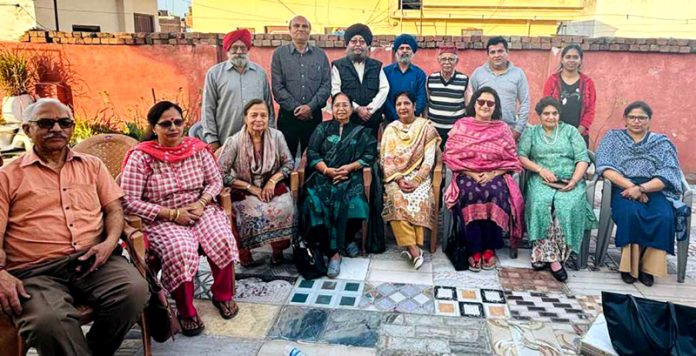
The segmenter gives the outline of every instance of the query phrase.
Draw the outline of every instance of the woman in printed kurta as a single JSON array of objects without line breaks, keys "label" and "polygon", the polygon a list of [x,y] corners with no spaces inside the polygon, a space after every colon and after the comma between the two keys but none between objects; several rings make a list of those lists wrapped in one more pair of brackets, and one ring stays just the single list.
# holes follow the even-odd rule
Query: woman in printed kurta
[{"label": "woman in printed kurta", "polygon": [[234,262],[238,261],[238,253],[229,220],[220,207],[210,202],[222,190],[222,179],[213,155],[206,144],[193,138],[182,137],[184,121],[181,108],[173,103],[164,101],[154,105],[148,113],[148,120],[157,138],[141,143],[128,153],[121,176],[121,186],[125,194],[124,201],[125,213],[140,216],[144,221],[144,230],[148,244],[148,253],[154,254],[162,264],[162,283],[176,301],[179,318],[184,334],[190,336],[200,334],[204,327],[193,304],[194,287],[193,280],[199,266],[199,248],[206,255],[212,271],[214,282],[212,286],[213,302],[223,318],[229,319],[235,316],[238,310],[237,306],[232,300],[234,293]]},{"label": "woman in printed kurta", "polygon": [[219,156],[220,169],[222,173],[224,184],[233,188],[232,197],[239,237],[237,236],[242,266],[251,266],[256,264],[250,250],[269,243],[273,250],[271,265],[283,264],[283,250],[290,246],[290,239],[297,233],[297,211],[292,194],[283,181],[290,176],[293,168],[293,160],[281,131],[269,127],[269,110],[264,101],[255,99],[250,101],[244,108],[245,124],[241,130],[226,141]]},{"label": "woman in printed kurta", "polygon": [[477,272],[481,269],[493,269],[496,264],[495,250],[504,246],[503,239],[504,234],[510,235],[510,244],[514,247],[523,235],[523,202],[520,190],[510,173],[520,172],[521,168],[517,155],[515,141],[509,128],[501,119],[500,100],[495,90],[489,87],[481,87],[472,97],[467,111],[476,116],[463,118],[456,122],[450,133],[443,156],[443,161],[454,174],[452,181],[445,191],[445,204],[461,222],[460,228],[455,237],[448,242],[448,256],[458,270],[467,269]]},{"label": "woman in printed kurta", "polygon": [[363,222],[369,218],[369,206],[365,196],[365,189],[363,181],[362,168],[372,166],[375,160],[376,150],[376,139],[369,128],[350,122],[350,118],[353,111],[352,100],[346,93],[336,93],[332,99],[332,108],[333,120],[320,123],[311,136],[307,150],[307,163],[305,190],[302,206],[302,218],[304,235],[309,239],[318,240],[327,256],[331,258],[326,276],[336,278],[340,272],[341,255],[345,254],[349,257],[356,257],[359,253],[359,249],[353,238]]},{"label": "woman in printed kurta", "polygon": [[605,184],[613,184],[611,204],[612,217],[616,225],[616,246],[622,248],[622,255],[619,267],[623,281],[632,284],[637,279],[647,286],[654,284],[654,276],[663,277],[667,275],[666,254],[674,254],[675,222],[675,214],[683,214],[682,209],[675,211],[675,204],[683,194],[682,177],[676,149],[666,136],[649,130],[652,117],[652,110],[645,102],[637,101],[628,105],[624,111],[626,129],[609,130],[600,143],[596,156],[597,173],[605,178]]},{"label": "woman in printed kurta", "polygon": [[524,168],[529,171],[525,201],[525,218],[529,240],[533,242],[531,262],[534,269],[541,270],[550,266],[552,275],[559,281],[565,281],[568,275],[563,266],[571,251],[578,252],[585,232],[596,224],[596,219],[585,193],[586,185],[583,177],[588,167],[589,159],[584,141],[577,129],[570,125],[559,121],[560,103],[552,97],[545,97],[537,104],[536,111],[540,118],[541,124],[527,128],[521,137],[518,147],[519,158]]},{"label": "woman in printed kurta", "polygon": [[415,269],[420,268],[423,262],[423,253],[419,246],[423,244],[424,227],[432,231],[435,221],[435,203],[432,188],[432,173],[440,138],[431,121],[414,116],[415,97],[407,92],[396,94],[395,105],[399,119],[389,124],[384,131],[381,143],[380,156],[380,163],[383,169],[385,197],[383,213],[384,220],[390,223],[398,245],[408,248],[402,253],[411,260]]}]

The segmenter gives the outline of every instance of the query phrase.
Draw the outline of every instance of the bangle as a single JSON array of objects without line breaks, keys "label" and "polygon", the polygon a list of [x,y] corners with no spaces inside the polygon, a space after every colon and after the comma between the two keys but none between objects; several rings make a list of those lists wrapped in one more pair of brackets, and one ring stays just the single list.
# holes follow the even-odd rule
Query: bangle
[{"label": "bangle", "polygon": [[326,165],[322,172],[323,175],[326,175],[326,171],[327,171],[329,167],[327,166]]},{"label": "bangle", "polygon": [[541,166],[537,172],[539,175],[542,171],[543,170],[544,170],[543,166],[542,168]]},{"label": "bangle", "polygon": [[168,212],[168,219],[169,221],[173,221],[174,219],[174,211],[173,209],[169,209]]},{"label": "bangle", "polygon": [[641,185],[638,185],[639,190],[641,193],[645,193],[646,192],[646,188],[641,184]]},{"label": "bangle", "polygon": [[251,186],[251,183],[247,183],[247,184],[244,189],[246,191],[248,191]]},{"label": "bangle", "polygon": [[201,199],[199,200],[198,201],[198,202],[201,206],[204,210],[207,204],[207,201],[206,201],[202,199]]},{"label": "bangle", "polygon": [[176,215],[174,221],[178,220],[180,216],[180,212],[179,209],[176,209]]}]

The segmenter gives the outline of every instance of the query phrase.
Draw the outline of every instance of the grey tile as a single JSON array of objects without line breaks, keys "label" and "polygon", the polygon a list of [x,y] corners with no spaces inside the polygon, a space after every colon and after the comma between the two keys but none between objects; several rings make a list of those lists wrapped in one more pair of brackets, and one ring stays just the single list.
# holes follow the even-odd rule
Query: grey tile
[{"label": "grey tile", "polygon": [[295,340],[315,342],[319,340],[320,336],[326,325],[329,316],[330,310],[317,308],[304,308],[293,306],[286,306],[281,311],[275,324],[269,333],[269,337],[279,339]]},{"label": "grey tile", "polygon": [[379,327],[381,323],[381,317],[380,313],[359,311],[355,310],[335,310],[329,316],[324,331],[318,342],[324,342],[332,344],[337,344],[364,347],[374,347],[378,340],[379,334]]}]

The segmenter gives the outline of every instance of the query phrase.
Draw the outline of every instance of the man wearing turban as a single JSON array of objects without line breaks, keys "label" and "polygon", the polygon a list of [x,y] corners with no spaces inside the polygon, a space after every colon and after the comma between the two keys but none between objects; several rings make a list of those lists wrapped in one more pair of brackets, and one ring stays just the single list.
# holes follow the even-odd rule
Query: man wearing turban
[{"label": "man wearing turban", "polygon": [[354,112],[351,121],[358,123],[371,129],[376,138],[382,118],[382,107],[389,91],[389,84],[382,70],[382,63],[377,60],[370,58],[368,49],[372,42],[373,36],[368,26],[359,23],[350,26],[345,30],[344,39],[346,46],[346,56],[337,60],[332,63],[331,88],[332,95],[341,92],[348,94],[353,100]]},{"label": "man wearing turban", "polygon": [[261,66],[248,60],[248,52],[252,46],[252,35],[246,28],[227,33],[223,39],[223,48],[229,60],[215,65],[208,70],[205,79],[201,116],[201,120],[203,128],[203,139],[215,150],[224,144],[225,140],[240,130],[244,123],[243,107],[252,99],[263,99],[269,107],[269,122],[274,125],[274,111],[271,92],[266,73]]},{"label": "man wearing turban", "polygon": [[396,94],[403,92],[409,92],[416,98],[415,107],[415,116],[422,116],[427,103],[426,84],[427,77],[424,71],[416,65],[412,63],[412,58],[418,49],[416,38],[407,34],[403,34],[396,37],[393,45],[393,49],[396,62],[384,67],[384,72],[390,87],[388,96],[384,108],[385,115],[387,122],[396,121],[398,117],[394,103]]}]

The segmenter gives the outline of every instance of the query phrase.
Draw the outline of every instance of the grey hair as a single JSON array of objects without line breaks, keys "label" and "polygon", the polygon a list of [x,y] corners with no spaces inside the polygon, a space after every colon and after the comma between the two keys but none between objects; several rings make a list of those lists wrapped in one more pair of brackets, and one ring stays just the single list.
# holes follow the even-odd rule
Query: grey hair
[{"label": "grey hair", "polygon": [[311,23],[305,16],[301,15],[297,15],[295,16],[289,20],[288,25],[289,30],[292,26],[293,21],[299,18],[300,18],[304,19],[307,23],[309,28],[311,29],[312,26]]},{"label": "grey hair", "polygon": [[71,119],[73,119],[73,115],[72,111],[69,106],[64,104],[58,100],[53,98],[39,98],[36,102],[32,103],[23,110],[23,122],[26,123],[35,119],[36,113],[40,107],[44,104],[52,103],[57,105],[68,112]]}]

